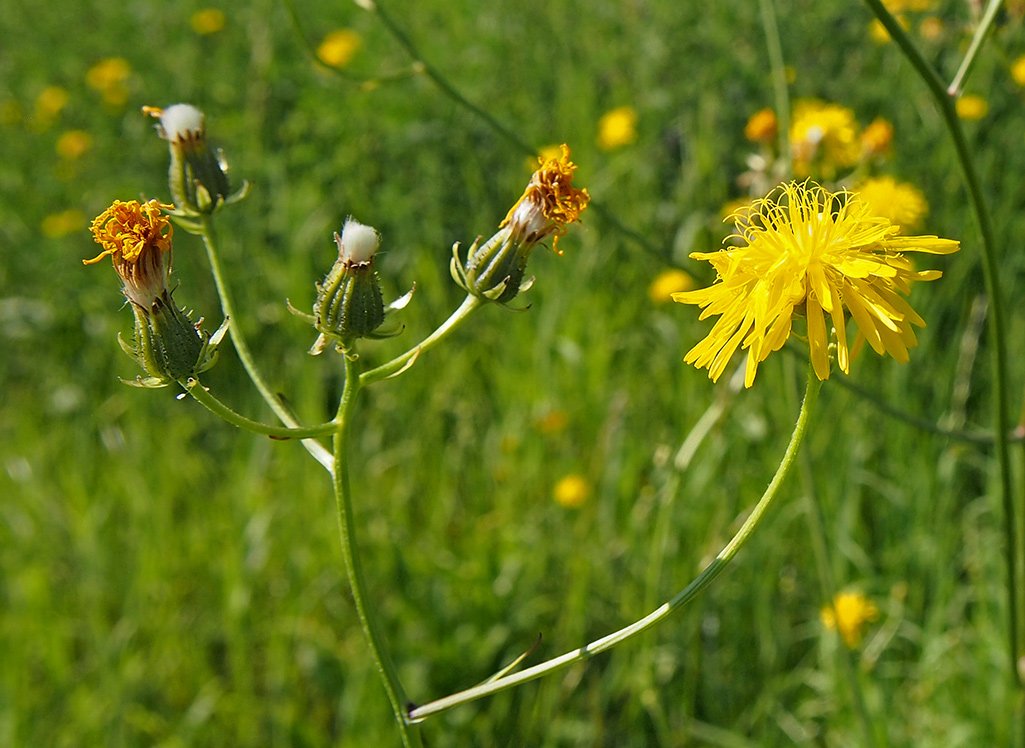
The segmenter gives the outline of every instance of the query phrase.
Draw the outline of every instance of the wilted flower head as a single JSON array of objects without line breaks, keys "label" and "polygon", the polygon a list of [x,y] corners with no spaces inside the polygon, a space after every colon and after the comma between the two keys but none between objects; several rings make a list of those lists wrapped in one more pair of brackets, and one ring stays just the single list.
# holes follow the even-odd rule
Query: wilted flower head
[{"label": "wilted flower head", "polygon": [[824,606],[820,612],[820,620],[825,627],[830,630],[837,630],[846,646],[853,649],[859,645],[863,637],[865,629],[868,623],[877,620],[879,612],[875,604],[860,592],[844,592],[836,595],[831,604]]},{"label": "wilted flower head", "polygon": [[459,259],[458,244],[454,247],[451,268],[454,279],[472,295],[504,303],[515,297],[520,290],[529,255],[535,246],[551,235],[553,251],[561,255],[556,245],[570,223],[576,222],[590,201],[588,190],[573,186],[573,175],[577,167],[570,159],[570,149],[563,143],[557,157],[539,158],[539,164],[523,194],[510,210],[494,235],[481,246],[477,241],[471,246],[465,264]]},{"label": "wilted flower head", "polygon": [[132,343],[121,342],[122,347],[150,376],[138,383],[145,386],[162,386],[172,381],[196,375],[212,366],[216,359],[216,347],[226,329],[225,325],[211,337],[190,321],[187,314],[175,305],[169,285],[171,263],[173,228],[163,211],[173,208],[153,200],[144,203],[118,200],[94,219],[91,228],[94,239],[104,249],[98,256],[82,262],[92,265],[108,255],[123,284],[123,292],[130,302],[135,318],[135,335]]},{"label": "wilted flower head", "polygon": [[717,281],[708,288],[674,294],[674,301],[701,306],[701,319],[720,315],[708,336],[686,353],[685,362],[708,369],[711,380],[718,380],[737,348],[748,350],[745,386],[751,387],[759,364],[788,340],[795,317],[804,315],[811,361],[819,380],[829,378],[829,342],[835,338],[837,364],[844,373],[849,373],[850,355],[847,332],[848,312],[863,337],[876,352],[906,363],[909,349],[918,343],[911,325],[926,325],[903,298],[913,282],[935,280],[942,274],[937,270],[916,271],[904,251],[947,254],[958,250],[958,242],[933,236],[899,237],[900,227],[872,213],[870,206],[856,193],[833,193],[812,182],[793,182],[780,185],[747,212],[736,216],[738,246],[716,252],[691,254],[692,258],[709,261],[717,271]]},{"label": "wilted flower head", "polygon": [[117,200],[93,220],[90,228],[95,240],[104,250],[93,259],[83,260],[83,264],[94,264],[107,256],[111,257],[116,271],[123,281],[125,294],[132,303],[148,311],[163,296],[168,293],[168,279],[170,274],[173,227],[162,211],[174,208],[154,200],[140,203],[134,200],[125,202]]}]

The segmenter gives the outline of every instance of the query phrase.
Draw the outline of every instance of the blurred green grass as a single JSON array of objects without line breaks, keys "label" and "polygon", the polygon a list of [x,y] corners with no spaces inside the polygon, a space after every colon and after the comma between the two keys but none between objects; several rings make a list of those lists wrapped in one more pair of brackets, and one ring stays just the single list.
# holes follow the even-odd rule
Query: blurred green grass
[{"label": "blurred green grass", "polygon": [[[254,181],[252,198],[220,219],[226,261],[246,332],[271,379],[310,421],[325,419],[339,390],[337,362],[305,355],[313,334],[284,310],[284,298],[306,307],[334,252],[329,236],[349,213],[383,231],[382,276],[393,296],[418,283],[403,338],[363,350],[381,362],[433,328],[460,299],[446,271],[451,244],[492,230],[529,176],[526,158],[420,77],[365,90],[315,69],[280,3],[227,8],[223,31],[200,37],[188,25],[196,4],[168,7],[143,0],[118,7],[97,2],[11,5],[2,20],[0,159],[0,341],[0,497],[0,744],[16,746],[386,745],[396,742],[390,714],[356,623],[341,569],[329,482],[299,446],[241,434],[169,391],[135,391],[116,380],[136,375],[113,338],[130,325],[111,273],[78,262],[95,253],[84,224],[114,199],[165,195],[165,149],[137,108],[189,100],[206,110],[211,137],[225,147],[235,175]],[[464,93],[532,144],[568,142],[595,199],[665,252],[661,258],[642,250],[592,212],[564,243],[564,257],[538,253],[527,313],[490,309],[400,379],[367,392],[353,446],[358,519],[372,589],[410,697],[422,702],[478,682],[544,634],[538,658],[558,654],[635,619],[681,587],[716,552],[775,469],[796,410],[791,361],[769,362],[752,390],[731,398],[726,413],[684,471],[672,457],[709,404],[728,395],[680,360],[707,329],[690,309],[653,305],[646,286],[670,262],[689,266],[686,253],[719,245],[717,215],[745,164],[744,120],[772,100],[764,35],[753,3],[474,3],[463,0],[391,8],[425,53]],[[883,610],[859,662],[869,705],[894,746],[1008,745],[1016,696],[1007,679],[1001,521],[988,453],[884,419],[872,406],[830,382],[805,449],[810,467],[727,574],[694,604],[653,632],[587,664],[430,720],[423,729],[431,745],[859,745],[861,735],[836,648],[817,620],[822,603],[801,495],[813,491],[824,506],[835,578],[866,591]],[[853,108],[862,124],[883,115],[896,129],[892,172],[920,186],[931,204],[928,231],[963,240],[963,252],[943,260],[944,280],[915,289],[914,304],[929,322],[909,366],[863,357],[852,378],[893,405],[922,418],[987,425],[991,399],[986,343],[967,361],[963,344],[980,336],[968,313],[982,291],[977,234],[939,116],[894,48],[869,41],[867,12],[856,4],[800,1],[778,9],[793,96],[818,96]],[[1022,298],[1022,96],[1005,71],[1020,44],[1021,21],[1008,19],[968,86],[989,99],[990,116],[968,126],[996,221],[1007,300]],[[346,3],[305,3],[298,11],[313,40],[340,26],[357,29],[364,43],[348,71],[366,77],[406,68],[410,62],[373,17]],[[177,299],[217,325],[217,301],[199,242],[181,231],[176,248]],[[610,154],[595,147],[597,117],[620,104],[637,108],[638,141]],[[124,104],[108,105],[84,80],[94,63],[121,56],[131,65]],[[951,75],[965,42],[966,8],[950,2],[939,10],[947,34],[927,51]],[[243,411],[268,415],[228,351],[209,382]],[[552,485],[570,472],[585,475],[595,488],[585,506],[569,511],[552,501]],[[1022,308],[1010,304],[1011,382],[1022,382]],[[54,155],[61,132],[88,131],[93,147],[75,161]],[[81,210],[81,231],[46,237],[44,219],[62,210]],[[68,104],[49,122],[34,109],[45,86],[67,90]],[[966,395],[954,393],[960,371],[973,363]],[[563,430],[542,428],[551,412],[566,414]]]}]

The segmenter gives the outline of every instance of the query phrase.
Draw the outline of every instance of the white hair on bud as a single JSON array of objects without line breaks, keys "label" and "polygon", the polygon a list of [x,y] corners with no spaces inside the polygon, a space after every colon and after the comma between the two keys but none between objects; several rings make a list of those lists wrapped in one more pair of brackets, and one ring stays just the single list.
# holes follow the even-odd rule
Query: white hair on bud
[{"label": "white hair on bud", "polygon": [[340,256],[343,260],[356,263],[368,262],[376,253],[380,244],[380,236],[375,228],[363,224],[350,217],[346,219],[340,238],[336,235]]},{"label": "white hair on bud", "polygon": [[194,138],[203,135],[205,130],[204,115],[202,111],[190,104],[176,104],[163,109],[160,115],[160,123],[166,138],[173,142]]}]

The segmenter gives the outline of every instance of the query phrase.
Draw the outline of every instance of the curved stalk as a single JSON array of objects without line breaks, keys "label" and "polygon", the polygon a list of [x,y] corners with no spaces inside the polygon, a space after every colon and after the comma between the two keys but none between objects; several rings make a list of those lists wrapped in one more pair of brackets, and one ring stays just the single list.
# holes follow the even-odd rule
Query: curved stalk
[{"label": "curved stalk", "polygon": [[1021,686],[1025,686],[1025,674],[1019,672],[1020,640],[1020,624],[1019,609],[1023,592],[1019,587],[1017,575],[1018,551],[1015,497],[1013,492],[1009,448],[1008,379],[1003,297],[1001,291],[994,233],[989,212],[966,138],[957,115],[954,102],[936,72],[923,57],[902,27],[886,9],[881,0],[865,0],[921,78],[937,103],[952,140],[982,239],[981,263],[991,310],[987,318],[994,384],[993,422],[994,440],[1004,521],[1005,558],[1009,619],[1009,661],[1011,678]]},{"label": "curved stalk", "polygon": [[446,337],[476,310],[486,302],[471,295],[467,295],[459,307],[439,327],[420,343],[390,361],[375,368],[364,372],[359,377],[360,385],[364,386],[397,375],[413,364],[420,354],[431,348]]},{"label": "curved stalk", "polygon": [[689,602],[708,586],[729,564],[754,532],[777,497],[782,484],[794,463],[807,429],[808,424],[821,384],[809,365],[806,391],[794,429],[780,464],[762,496],[736,534],[700,574],[676,595],[647,615],[622,629],[562,655],[516,673],[490,680],[482,684],[409,710],[409,719],[415,722],[464,704],[538,678],[594,656],[634,637],[667,618],[677,609]]},{"label": "curved stalk", "polygon": [[[249,377],[265,401],[279,419],[288,427],[299,428],[300,424],[267,383],[259,369],[238,324],[231,295],[226,283],[220,261],[213,221],[209,215],[203,215],[199,221],[200,233],[206,248],[212,274],[220,301],[223,314],[229,321],[229,333],[238,356]],[[305,438],[302,443],[304,447],[329,473],[333,471],[333,458],[331,453],[317,441]]]},{"label": "curved stalk", "polygon": [[360,377],[353,357],[346,355],[345,360],[345,382],[336,417],[339,428],[333,439],[333,483],[336,501],[337,517],[343,559],[359,622],[385,689],[402,737],[402,744],[408,748],[421,745],[420,731],[406,719],[406,698],[375,616],[368,602],[367,586],[363,572],[357,543],[349,477],[349,462],[347,456],[348,431],[353,407],[360,388]]},{"label": "curved stalk", "polygon": [[337,420],[311,426],[297,427],[276,426],[253,420],[235,411],[206,389],[197,378],[183,379],[178,383],[199,403],[231,425],[256,433],[280,439],[308,438],[333,435],[340,429]]}]

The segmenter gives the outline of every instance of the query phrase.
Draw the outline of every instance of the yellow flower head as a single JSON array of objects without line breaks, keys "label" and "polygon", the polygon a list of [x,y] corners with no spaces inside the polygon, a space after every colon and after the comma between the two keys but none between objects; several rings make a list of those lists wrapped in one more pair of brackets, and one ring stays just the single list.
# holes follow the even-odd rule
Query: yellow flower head
[{"label": "yellow flower head", "polygon": [[86,81],[89,86],[100,93],[106,103],[117,106],[123,105],[127,101],[128,95],[127,85],[132,71],[130,65],[125,59],[118,57],[103,59],[91,67],[86,73]]},{"label": "yellow flower head", "polygon": [[920,190],[911,184],[898,182],[891,177],[885,176],[866,180],[859,184],[854,191],[868,204],[872,214],[884,218],[906,230],[917,228],[928,211],[928,204]]},{"label": "yellow flower head", "polygon": [[832,177],[840,169],[852,166],[858,162],[861,152],[858,136],[858,126],[852,111],[848,108],[815,100],[801,100],[795,105],[790,133],[790,139],[793,151],[795,172],[804,177],[816,170],[826,177]]},{"label": "yellow flower head", "polygon": [[599,120],[597,143],[602,150],[611,150],[635,142],[637,135],[636,129],[638,117],[636,110],[630,106],[621,106],[605,113]]},{"label": "yellow flower head", "polygon": [[963,96],[956,101],[956,110],[959,117],[966,120],[979,120],[986,116],[988,112],[988,102],[981,96],[968,94]]},{"label": "yellow flower head", "polygon": [[134,200],[126,202],[117,200],[92,221],[91,229],[94,239],[104,249],[100,254],[90,260],[83,260],[83,264],[94,264],[106,256],[111,256],[115,269],[123,281],[125,294],[134,303],[148,311],[167,291],[167,283],[170,272],[170,258],[165,259],[163,254],[172,252],[173,227],[162,211],[174,208],[152,199],[142,204]]},{"label": "yellow flower head", "polygon": [[317,57],[324,64],[332,67],[343,68],[350,62],[362,45],[362,38],[355,30],[343,28],[333,31],[326,36],[317,49]]},{"label": "yellow flower head", "polygon": [[557,482],[553,490],[555,501],[565,508],[577,508],[583,505],[591,495],[592,487],[584,476],[577,474],[571,474],[564,477]]},{"label": "yellow flower head", "polygon": [[534,244],[553,234],[553,250],[558,253],[557,245],[558,239],[566,230],[567,225],[576,221],[588,205],[590,197],[586,188],[578,189],[573,186],[573,175],[577,167],[570,159],[570,150],[564,143],[560,148],[559,156],[547,159],[539,158],[539,164],[523,194],[509,211],[499,228],[510,227],[512,240],[517,243]]},{"label": "yellow flower head", "polygon": [[195,33],[203,36],[210,35],[220,32],[224,28],[226,19],[224,12],[216,8],[204,8],[193,13],[190,19],[190,25]]},{"label": "yellow flower head", "polygon": [[1011,74],[1012,78],[1018,86],[1025,87],[1025,54],[1015,59],[1011,66]]},{"label": "yellow flower head", "polygon": [[736,216],[738,246],[710,253],[693,253],[692,258],[709,261],[717,271],[717,281],[708,288],[673,294],[674,301],[701,306],[701,319],[720,315],[708,336],[688,351],[684,361],[709,370],[710,379],[718,380],[737,348],[748,350],[745,386],[751,387],[759,364],[788,340],[796,314],[805,315],[811,362],[820,381],[829,377],[829,332],[826,314],[835,332],[837,366],[849,374],[850,355],[846,329],[848,312],[866,341],[878,353],[906,363],[909,349],[917,343],[912,327],[926,324],[904,299],[914,281],[936,280],[940,271],[917,271],[902,252],[951,253],[959,248],[958,242],[933,236],[898,237],[900,227],[873,213],[868,203],[856,193],[833,193],[812,182],[786,182],[755,203],[751,212]]},{"label": "yellow flower head", "polygon": [[864,153],[869,156],[884,156],[890,152],[894,133],[892,123],[882,118],[877,118],[864,129],[861,135],[861,142]]},{"label": "yellow flower head", "polygon": [[684,271],[677,269],[669,269],[657,275],[650,285],[648,291],[650,300],[657,304],[671,301],[673,293],[690,290],[694,285],[694,279]]},{"label": "yellow flower head", "polygon": [[837,595],[831,604],[823,607],[820,612],[820,620],[825,627],[830,630],[837,630],[846,646],[853,649],[860,644],[867,624],[878,619],[879,611],[875,604],[864,595],[858,592],[845,592]]},{"label": "yellow flower head", "polygon": [[763,108],[751,116],[745,126],[744,131],[745,138],[751,142],[770,144],[776,137],[778,124],[775,112],[770,108]]}]

